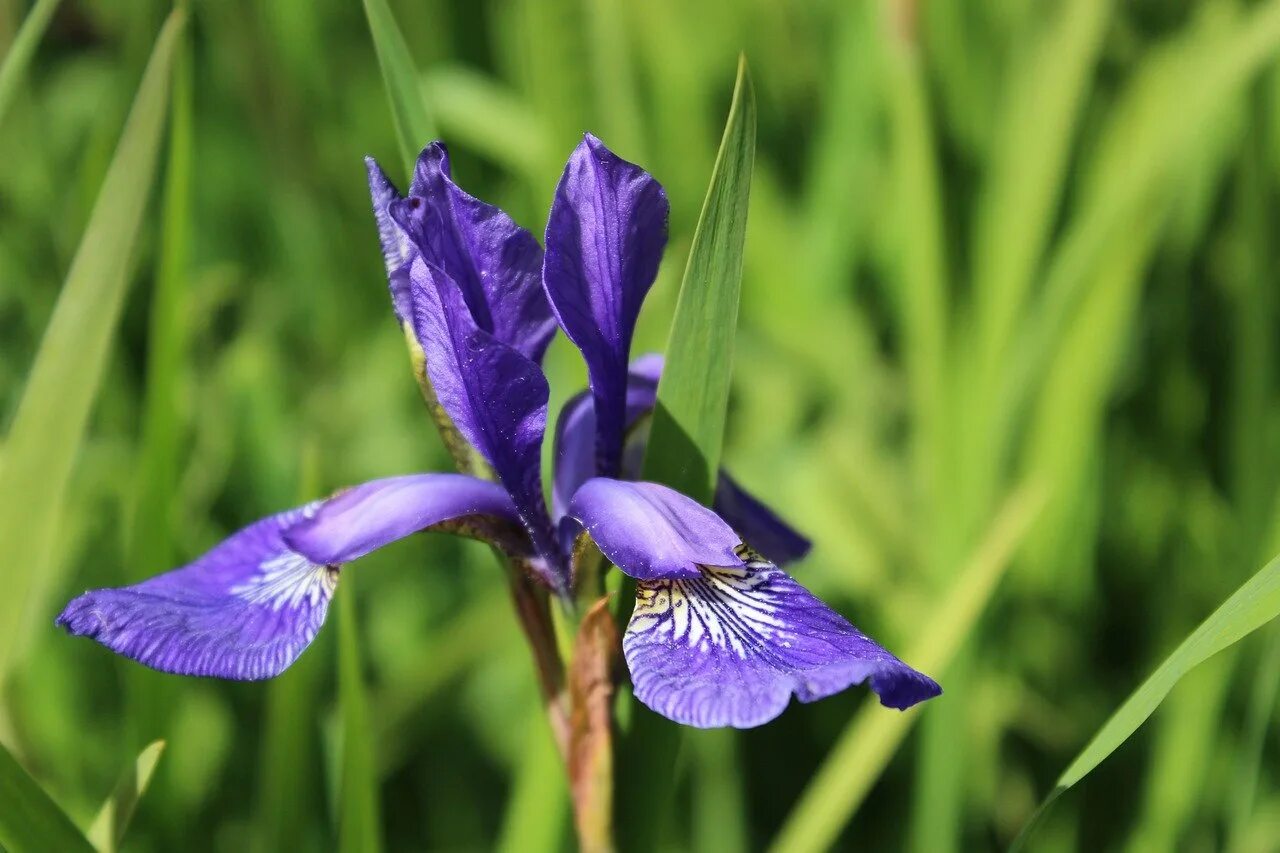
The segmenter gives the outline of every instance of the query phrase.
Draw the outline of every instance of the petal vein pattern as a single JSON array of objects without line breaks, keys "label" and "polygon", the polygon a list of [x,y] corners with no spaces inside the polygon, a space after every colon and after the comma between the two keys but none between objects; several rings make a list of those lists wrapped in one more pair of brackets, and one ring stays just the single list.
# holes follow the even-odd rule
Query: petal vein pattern
[{"label": "petal vein pattern", "polygon": [[622,644],[638,700],[676,722],[698,727],[755,727],[780,715],[793,694],[803,702],[813,701],[866,681],[885,706],[903,709],[940,693],[938,685],[879,646],[776,567],[744,549],[745,565],[739,568],[702,566],[698,578],[667,578],[638,582],[637,603]]},{"label": "petal vein pattern", "polygon": [[322,625],[338,580],[337,568],[314,563],[289,548],[281,536],[285,529],[313,515],[324,502],[317,502],[266,518],[244,529],[187,566],[126,588],[91,590],[71,601],[56,622],[72,634],[87,636],[118,653],[165,672],[255,681],[275,676],[292,663],[312,641]]}]

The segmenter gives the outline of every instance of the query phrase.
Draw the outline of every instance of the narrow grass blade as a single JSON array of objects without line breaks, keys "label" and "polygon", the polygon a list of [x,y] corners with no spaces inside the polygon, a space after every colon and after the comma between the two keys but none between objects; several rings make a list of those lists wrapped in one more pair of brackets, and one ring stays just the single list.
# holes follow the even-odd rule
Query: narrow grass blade
[{"label": "narrow grass blade", "polygon": [[1001,101],[994,132],[990,175],[984,183],[975,224],[973,280],[980,340],[987,364],[998,359],[1012,333],[1047,240],[1062,191],[1078,117],[1106,30],[1110,7],[1104,0],[1073,0],[1063,4],[1055,19],[1019,54],[1016,72],[1008,75],[1009,90]]},{"label": "narrow grass blade", "polygon": [[1280,557],[1277,557],[1241,586],[1182,642],[1178,647],[1106,722],[1057,780],[1055,787],[1014,843],[1013,850],[1022,849],[1055,799],[1086,776],[1128,739],[1157,708],[1182,677],[1199,664],[1266,624],[1280,614]]},{"label": "narrow grass blade", "polygon": [[[714,476],[718,469],[732,373],[732,352],[736,327],[748,201],[754,156],[756,127],[754,93],[744,56],[740,62],[729,116],[693,242],[672,325],[644,467],[644,479],[665,483],[706,504],[714,494]],[[675,768],[681,740],[679,727],[636,704],[632,728],[621,742],[617,785],[619,841],[628,851],[654,849],[663,834],[675,785]],[[625,584],[618,600],[624,625],[634,599],[634,583]]]},{"label": "narrow grass blade", "polygon": [[395,129],[402,154],[412,174],[412,168],[421,149],[435,137],[435,128],[422,91],[417,71],[406,41],[393,16],[386,0],[364,0],[364,6],[390,106]]},{"label": "narrow grass blade", "polygon": [[120,847],[139,801],[146,791],[165,747],[164,741],[155,741],[146,747],[122,776],[113,792],[100,810],[87,834],[90,843],[101,853],[113,853]]},{"label": "narrow grass blade", "polygon": [[[174,546],[172,516],[184,452],[183,427],[180,411],[186,362],[188,311],[186,298],[191,228],[191,186],[193,146],[193,87],[190,39],[184,32],[176,48],[173,63],[168,155],[165,172],[158,268],[150,305],[145,391],[133,510],[124,565],[125,580],[135,581],[173,567],[180,556]],[[175,705],[176,683],[141,667],[128,667],[124,674],[128,706],[127,721],[136,745],[168,734],[167,725]]]},{"label": "narrow grass blade", "polygon": [[93,848],[71,821],[35,781],[17,762],[9,751],[0,743],[0,847],[11,853],[46,853],[46,851],[91,852]]},{"label": "narrow grass blade", "polygon": [[367,696],[363,678],[354,597],[350,573],[346,572],[342,580],[343,591],[337,596],[339,646],[338,657],[338,685],[341,709],[342,757],[339,801],[340,805],[339,848],[344,853],[374,853],[381,848],[377,784],[375,775],[371,728],[368,723]]},{"label": "narrow grass blade", "polygon": [[[870,702],[853,719],[814,776],[769,849],[778,853],[806,853],[831,849],[842,828],[855,813],[916,719],[928,708],[928,703],[897,714]],[[923,671],[942,675],[973,629],[1017,549],[1044,506],[1045,494],[1036,487],[1025,487],[1008,498],[983,541],[944,597],[936,616],[923,622],[931,628],[905,659]],[[949,701],[945,694],[938,701]]]},{"label": "narrow grass blade", "polygon": [[642,123],[637,107],[639,101],[632,64],[631,51],[625,17],[628,5],[620,0],[584,0],[583,4],[589,35],[587,41],[591,54],[592,79],[596,98],[595,114],[601,123],[599,133],[615,149],[635,162],[646,162]]},{"label": "narrow grass blade", "polygon": [[935,135],[928,106],[927,82],[918,46],[908,34],[890,39],[885,51],[887,92],[894,152],[893,182],[895,197],[893,228],[896,288],[904,340],[904,355],[912,404],[916,476],[928,498],[937,501],[936,488],[941,469],[946,439],[952,428],[943,411],[948,343],[948,275],[942,212],[946,209],[938,173]]},{"label": "narrow grass blade", "polygon": [[[1268,2],[1244,15],[1223,33],[1212,19],[1158,51],[1154,51],[1119,98],[1100,140],[1092,168],[1086,177],[1081,210],[1071,219],[1048,265],[1040,304],[1020,329],[998,404],[999,415],[1009,419],[1022,409],[1022,402],[1036,390],[1069,324],[1096,279],[1094,273],[1097,262],[1126,231],[1126,223],[1148,219],[1151,208],[1166,197],[1174,169],[1186,159],[1188,149],[1225,102],[1236,96],[1280,51],[1280,2]],[[1010,431],[1008,423],[999,424],[991,431],[998,439]]]},{"label": "narrow grass blade", "polygon": [[[257,804],[255,850],[266,853],[292,848],[306,849],[318,843],[315,834],[322,808],[321,761],[323,750],[320,730],[313,710],[320,704],[320,679],[332,663],[329,653],[331,637],[323,633],[306,655],[278,677],[264,685],[267,692],[256,800]],[[308,437],[301,442],[297,503],[304,503],[322,490],[320,471],[321,454],[318,442]]]},{"label": "narrow grass blade", "polygon": [[41,38],[61,0],[38,0],[27,15],[3,60],[0,64],[0,121],[1,125],[15,94],[23,82],[33,56]]},{"label": "narrow grass blade", "polygon": [[555,156],[549,130],[543,117],[534,111],[519,93],[507,88],[499,81],[465,66],[453,65],[433,68],[423,79],[423,87],[438,123],[440,134],[451,141],[465,144],[510,169],[525,176],[536,184],[546,177],[544,168]]},{"label": "narrow grass blade", "polygon": [[49,616],[41,598],[47,590],[62,500],[104,370],[126,292],[129,262],[151,190],[164,125],[174,47],[186,19],[182,10],[174,10],[162,28],[87,227],[39,349],[0,460],[0,539],[7,547],[6,593],[0,600],[0,679],[5,675],[34,615],[43,620]]},{"label": "narrow grass blade", "polygon": [[644,479],[662,482],[706,504],[713,494],[723,438],[732,373],[732,359],[741,281],[742,259],[755,148],[756,113],[753,87],[744,56],[740,61],[731,107],[713,173],[693,240],[673,320],[644,467]]},{"label": "narrow grass blade", "polygon": [[501,832],[493,848],[501,853],[524,853],[528,851],[554,851],[562,849],[569,801],[563,764],[541,707],[537,707],[531,716],[523,752],[519,755],[513,787],[503,820]]},{"label": "narrow grass blade", "polygon": [[692,812],[691,849],[721,853],[745,853],[750,850],[749,814],[745,793],[745,781],[739,756],[739,731],[732,729],[689,731],[686,735],[693,759],[691,773],[694,779]]}]

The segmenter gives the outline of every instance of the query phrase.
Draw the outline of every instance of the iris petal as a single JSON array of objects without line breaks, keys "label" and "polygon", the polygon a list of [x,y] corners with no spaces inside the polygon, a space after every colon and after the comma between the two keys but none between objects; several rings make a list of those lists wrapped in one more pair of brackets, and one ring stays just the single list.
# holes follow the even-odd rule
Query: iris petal
[{"label": "iris petal", "polygon": [[389,288],[395,313],[402,326],[411,320],[413,311],[408,279],[408,266],[416,252],[404,231],[393,220],[390,213],[390,205],[401,199],[398,190],[372,157],[365,158],[373,211],[379,234],[379,238],[388,277]]},{"label": "iris petal", "polygon": [[935,681],[912,669],[846,621],[774,565],[752,557],[738,568],[702,567],[700,577],[640,581],[635,609],[622,644],[638,700],[677,723],[703,728],[731,726],[743,729],[760,725],[782,713],[792,695],[807,703],[866,681],[885,706],[902,709],[941,693]]},{"label": "iris petal", "polygon": [[[750,493],[721,468],[712,507],[753,548],[780,566],[804,558],[811,546],[810,541],[758,498]],[[552,491],[553,510],[557,518],[565,514],[572,496],[585,481],[598,474],[594,442],[596,426],[594,402],[590,394],[584,392],[571,399],[562,409],[556,424],[554,481]],[[663,363],[662,356],[647,353],[631,363],[627,379],[625,425],[629,432],[653,410]],[[624,455],[623,472],[627,478],[638,478],[646,437],[640,433],[628,442]]]},{"label": "iris petal", "polygon": [[[285,542],[314,562],[335,565],[350,562],[392,542],[417,532],[462,519],[471,519],[472,527],[483,523],[495,532],[499,521],[518,522],[518,516],[510,497],[498,484],[459,474],[428,473],[375,480],[346,490],[323,502],[314,513],[291,526],[284,535]],[[528,543],[514,543],[506,536],[503,545],[516,545],[516,556],[528,556]]]},{"label": "iris petal", "polygon": [[770,507],[748,492],[721,468],[712,507],[754,549],[778,565],[785,565],[803,558],[811,548],[810,540],[778,516]]},{"label": "iris petal", "polygon": [[570,504],[569,514],[583,525],[603,554],[625,573],[640,580],[664,578],[700,578],[700,565],[741,566],[742,562],[734,551],[741,538],[712,511],[674,490],[655,483],[622,481],[605,478],[592,478],[579,489]]},{"label": "iris petal", "polygon": [[[252,681],[275,676],[292,664],[314,638],[323,623],[339,577],[338,566],[410,534],[442,525],[511,525],[515,510],[501,486],[458,475],[423,474],[377,480],[349,489],[336,497],[267,517],[239,531],[189,565],[124,588],[91,590],[71,601],[56,621],[71,634],[89,637],[118,653],[164,672]],[[516,552],[529,553],[527,541]]]},{"label": "iris petal", "polygon": [[[584,482],[598,473],[595,451],[596,417],[592,396],[586,391],[575,396],[562,408],[556,424],[554,479],[552,491],[553,509],[558,518],[564,514],[573,495]],[[628,371],[626,399],[626,428],[629,429],[652,410],[662,361],[661,356],[649,354],[635,360]]]},{"label": "iris petal", "polygon": [[540,459],[549,390],[545,376],[534,362],[480,328],[467,309],[456,283],[442,271],[417,259],[412,267],[416,335],[424,347],[428,377],[440,403],[463,436],[489,462],[511,498],[538,551],[552,566],[562,564],[542,492]]},{"label": "iris petal", "polygon": [[505,212],[466,193],[453,181],[447,148],[436,141],[425,148],[418,159],[408,198],[388,203],[388,214],[427,263],[440,269],[457,284],[477,327],[539,364],[557,328],[540,279],[544,253],[531,233],[517,225]]},{"label": "iris petal", "polygon": [[653,283],[667,239],[668,202],[663,187],[644,170],[614,155],[594,136],[587,134],[569,159],[554,198],[546,232],[546,252],[543,265],[543,284],[561,327],[584,356],[595,401],[599,474],[613,477],[619,473],[626,412],[627,361],[635,325],[644,298]]},{"label": "iris petal", "polygon": [[91,637],[111,650],[164,672],[255,681],[275,676],[289,666],[313,640],[325,617],[338,577],[336,568],[312,562],[287,546],[282,535],[287,528],[315,513],[320,501],[302,508],[271,516],[245,528],[187,566],[126,588],[91,590],[71,601],[56,621],[71,634]]}]

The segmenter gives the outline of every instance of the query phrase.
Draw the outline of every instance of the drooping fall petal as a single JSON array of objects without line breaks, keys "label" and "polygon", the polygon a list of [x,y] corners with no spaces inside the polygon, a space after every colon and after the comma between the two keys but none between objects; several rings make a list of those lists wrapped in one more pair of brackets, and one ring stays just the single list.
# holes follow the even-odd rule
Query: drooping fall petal
[{"label": "drooping fall petal", "polygon": [[90,637],[115,652],[164,672],[255,681],[275,676],[295,661],[320,629],[339,578],[339,565],[415,532],[455,522],[513,525],[515,509],[500,486],[459,475],[422,474],[371,481],[328,499],[264,518],[236,533],[190,564],[128,587],[88,591],[70,602],[56,621],[71,634]]}]

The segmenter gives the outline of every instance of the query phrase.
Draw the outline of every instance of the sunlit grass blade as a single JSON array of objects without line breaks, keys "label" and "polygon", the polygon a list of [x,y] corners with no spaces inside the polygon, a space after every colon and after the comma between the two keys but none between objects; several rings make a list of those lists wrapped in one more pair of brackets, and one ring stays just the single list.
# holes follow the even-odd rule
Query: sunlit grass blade
[{"label": "sunlit grass blade", "polygon": [[7,548],[6,594],[0,598],[0,679],[6,674],[30,624],[49,617],[42,598],[51,585],[50,571],[64,492],[99,388],[127,288],[129,262],[150,193],[164,127],[174,47],[186,15],[178,9],[170,15],[158,37],[117,148],[31,370],[0,460],[0,540]]},{"label": "sunlit grass blade", "polygon": [[1049,233],[1064,184],[1076,123],[1104,36],[1110,5],[1102,0],[1076,0],[1062,5],[1054,20],[1020,52],[1015,72],[1007,78],[1009,90],[1001,101],[993,134],[993,157],[980,199],[973,243],[973,278],[979,339],[987,362],[997,360],[1014,328]]},{"label": "sunlit grass blade", "polygon": [[67,816],[21,766],[6,748],[0,743],[0,847],[11,853],[43,853],[57,851],[92,853],[93,848]]},{"label": "sunlit grass blade", "polygon": [[[1151,205],[1164,199],[1159,195],[1197,135],[1203,131],[1222,104],[1235,96],[1280,51],[1280,2],[1268,2],[1224,29],[1206,14],[1207,21],[1151,57],[1117,100],[1109,124],[1100,135],[1097,156],[1085,183],[1081,210],[1071,219],[1045,272],[1044,291],[1038,306],[1021,326],[997,407],[1000,417],[1014,417],[1027,397],[1033,393],[1056,352],[1065,330],[1088,293],[1097,262],[1125,232],[1127,222],[1149,218]],[[993,432],[996,437],[1008,434],[1009,424],[999,424]]]},{"label": "sunlit grass blade", "polygon": [[1196,666],[1280,615],[1280,557],[1277,557],[1242,585],[1183,641],[1178,647],[1106,722],[1058,779],[1053,790],[1045,799],[1013,845],[1014,851],[1022,848],[1056,799],[1086,776],[1119,747],[1150,717],[1180,679]]},{"label": "sunlit grass blade", "polygon": [[893,178],[894,189],[893,250],[897,283],[896,292],[904,341],[904,356],[912,402],[916,474],[927,497],[936,500],[936,482],[941,476],[943,443],[951,428],[942,409],[944,404],[948,339],[947,323],[949,296],[946,238],[942,217],[945,207],[938,171],[935,135],[928,107],[927,82],[919,49],[911,35],[891,39],[885,50],[887,96],[894,149]]},{"label": "sunlit grass blade", "polygon": [[692,757],[693,797],[690,847],[694,850],[722,853],[744,853],[751,849],[748,814],[745,793],[745,783],[739,753],[739,733],[733,729],[689,731],[685,734]]},{"label": "sunlit grass blade", "polygon": [[25,18],[8,51],[0,62],[0,126],[15,94],[23,82],[40,40],[61,0],[38,0]]},{"label": "sunlit grass blade", "polygon": [[755,148],[756,116],[754,92],[744,56],[740,62],[728,120],[691,248],[670,333],[644,467],[645,479],[662,482],[706,504],[712,497],[720,458],[732,373],[732,359],[741,281],[742,259]]},{"label": "sunlit grass blade", "polygon": [[418,154],[425,145],[435,138],[435,128],[423,94],[417,71],[406,41],[393,16],[386,0],[364,0],[364,6],[390,106],[397,138],[404,158],[411,172]]},{"label": "sunlit grass blade", "polygon": [[374,853],[381,848],[377,781],[375,776],[372,731],[368,723],[367,695],[363,675],[355,603],[350,574],[346,573],[342,582],[343,587],[335,602],[338,612],[338,686],[341,710],[342,754],[339,805],[339,849],[345,853]]},{"label": "sunlit grass blade", "polygon": [[542,708],[538,707],[528,726],[524,751],[519,753],[514,782],[495,849],[501,853],[524,853],[528,851],[555,851],[561,849],[568,816],[569,795],[565,780],[564,768]]},{"label": "sunlit grass blade", "polygon": [[643,125],[637,108],[638,100],[631,57],[631,48],[626,20],[627,4],[618,0],[584,0],[583,5],[588,28],[587,42],[592,60],[592,81],[596,97],[596,115],[601,123],[598,133],[627,158],[637,162],[645,162]]},{"label": "sunlit grass blade", "polygon": [[[322,634],[308,653],[282,674],[265,685],[267,693],[258,782],[255,849],[267,853],[291,847],[308,847],[314,838],[316,819],[322,811],[319,783],[322,745],[314,709],[320,704],[320,679],[332,662],[328,653],[330,638]],[[319,445],[316,441],[303,439],[300,454],[298,504],[321,491]]]},{"label": "sunlit grass blade", "polygon": [[[917,718],[928,711],[930,702],[901,713],[888,710],[870,701],[849,724],[813,777],[769,848],[777,853],[804,853],[831,849],[842,828],[857,810]],[[1035,486],[1028,486],[1014,493],[997,515],[989,531],[948,592],[941,597],[937,615],[922,622],[928,631],[903,659],[924,671],[939,676],[945,688],[945,671],[974,628],[1017,549],[1044,506],[1045,494]],[[934,702],[954,701],[945,694]]]},{"label": "sunlit grass blade", "polygon": [[504,166],[533,180],[545,179],[544,166],[555,159],[547,124],[517,92],[504,88],[501,82],[465,66],[452,65],[434,68],[423,77],[423,87],[440,128],[440,133],[451,141],[464,144],[492,158]]},{"label": "sunlit grass blade", "polygon": [[122,776],[115,789],[99,811],[87,834],[90,843],[101,853],[114,853],[119,849],[139,801],[145,793],[165,747],[164,741],[156,741],[146,747]]},{"label": "sunlit grass blade", "polygon": [[[175,50],[172,75],[168,155],[165,170],[158,269],[151,297],[145,391],[132,517],[127,541],[124,577],[131,582],[172,567],[181,555],[176,552],[172,523],[183,452],[181,407],[189,321],[186,295],[191,234],[191,182],[193,147],[193,87],[190,37],[184,32]],[[143,668],[129,667],[124,674],[128,696],[128,719],[135,745],[167,734],[166,725],[174,707],[175,684]]]}]

